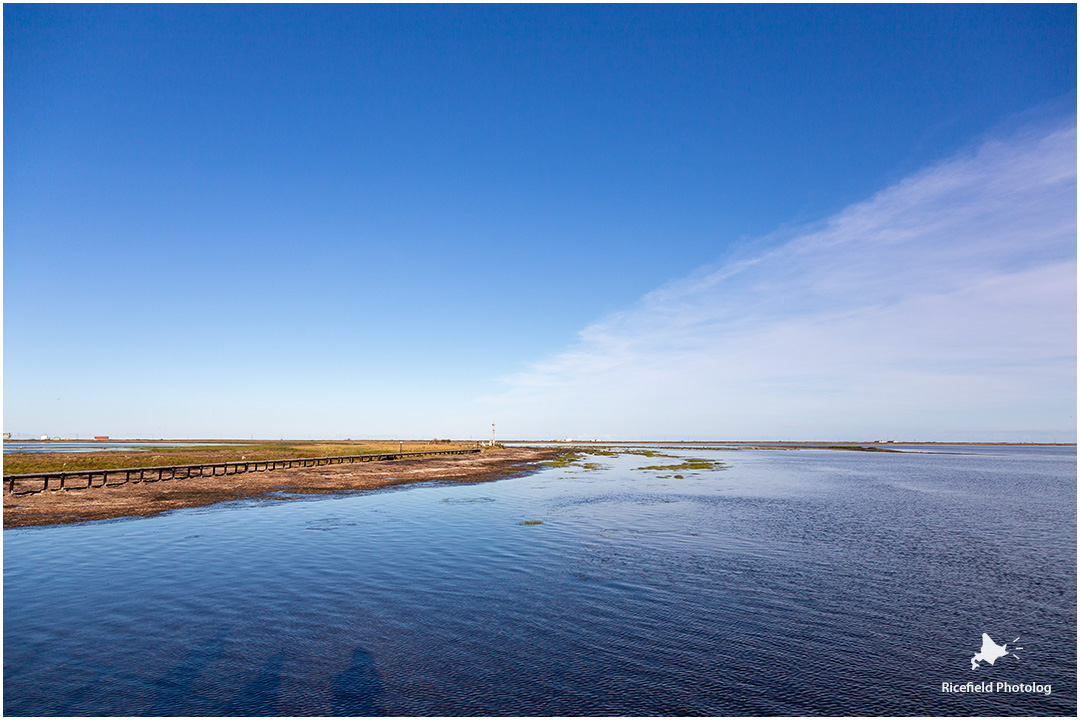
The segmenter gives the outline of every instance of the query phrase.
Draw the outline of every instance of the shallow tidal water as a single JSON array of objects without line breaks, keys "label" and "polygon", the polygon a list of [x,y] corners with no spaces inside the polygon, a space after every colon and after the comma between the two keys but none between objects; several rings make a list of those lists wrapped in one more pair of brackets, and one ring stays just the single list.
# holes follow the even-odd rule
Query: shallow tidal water
[{"label": "shallow tidal water", "polygon": [[[932,453],[872,453],[817,450],[661,450],[679,459],[626,454],[585,458],[589,463],[481,484],[423,484],[345,496],[237,502],[154,517],[4,531],[4,715],[1076,715],[1076,448],[993,447],[953,454],[937,446]],[[1051,692],[944,692],[942,683],[1049,684]],[[984,632],[1014,653],[971,669]],[[724,469],[655,470],[690,457],[722,461]]]}]

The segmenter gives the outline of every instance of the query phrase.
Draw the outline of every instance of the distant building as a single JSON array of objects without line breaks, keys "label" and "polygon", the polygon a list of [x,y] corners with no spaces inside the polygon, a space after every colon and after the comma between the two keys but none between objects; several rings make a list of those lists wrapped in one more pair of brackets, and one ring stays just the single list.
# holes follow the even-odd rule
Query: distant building
[{"label": "distant building", "polygon": [[109,440],[109,436],[94,436],[93,440],[98,441],[107,441]]},{"label": "distant building", "polygon": [[49,436],[47,435],[42,435],[40,438],[40,440],[44,441],[48,441],[49,440]]},{"label": "distant building", "polygon": [[6,432],[4,433],[3,434],[3,439],[7,440],[11,439],[11,433],[7,432]]}]

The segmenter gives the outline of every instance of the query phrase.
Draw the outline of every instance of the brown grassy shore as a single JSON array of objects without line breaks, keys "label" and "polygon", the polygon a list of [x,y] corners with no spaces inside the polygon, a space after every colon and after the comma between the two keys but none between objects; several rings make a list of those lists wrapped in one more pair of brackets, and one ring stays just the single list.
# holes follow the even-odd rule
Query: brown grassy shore
[{"label": "brown grassy shore", "polygon": [[[345,493],[423,481],[480,482],[527,471],[538,463],[556,457],[561,451],[548,448],[496,448],[476,454],[441,456],[245,473],[237,475],[181,479],[144,483],[130,483],[116,487],[44,492],[38,494],[15,496],[4,494],[3,519],[5,528],[87,521],[128,516],[147,516],[175,509],[205,506],[224,501],[257,497],[273,492],[297,495]],[[174,454],[169,461],[147,462],[149,453],[138,453],[136,458],[118,462],[114,455],[106,466],[94,464],[94,468],[184,464],[246,459],[266,459],[292,457],[309,457],[398,451],[397,442],[363,451],[338,447],[314,455],[243,453],[225,458],[217,455],[212,459],[189,459],[191,455]],[[4,459],[4,473],[33,472],[56,469],[88,469],[69,457],[63,467],[38,467],[16,470],[9,467],[10,456]],[[454,448],[445,444],[425,448],[405,443],[404,452]]]},{"label": "brown grassy shore", "polygon": [[[215,441],[168,441],[184,443],[176,446],[155,446],[148,441],[119,441],[134,447],[144,444],[146,449],[127,452],[70,452],[6,453],[3,458],[5,475],[40,472],[95,470],[129,467],[151,467],[177,465],[218,463],[248,460],[267,460],[405,452],[422,452],[476,447],[476,442],[423,441],[377,441],[373,440],[341,441],[259,441],[219,440]],[[38,442],[44,449],[52,442]]]}]

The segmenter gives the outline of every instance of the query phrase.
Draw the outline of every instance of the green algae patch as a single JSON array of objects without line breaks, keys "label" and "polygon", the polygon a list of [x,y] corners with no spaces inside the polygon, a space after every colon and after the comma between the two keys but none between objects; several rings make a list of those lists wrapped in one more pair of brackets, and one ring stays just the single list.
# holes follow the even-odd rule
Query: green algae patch
[{"label": "green algae patch", "polygon": [[[713,461],[697,458],[690,458],[679,464],[646,466],[635,469],[640,470],[665,471],[713,470],[720,470],[725,469],[729,466],[720,461]],[[676,474],[675,478],[682,478]]]},{"label": "green algae patch", "polygon": [[630,448],[598,448],[598,449],[588,449],[589,454],[600,456],[615,457],[625,455],[633,455],[652,458],[677,458],[678,456],[667,454],[654,449]]},{"label": "green algae patch", "polygon": [[582,452],[568,451],[553,459],[544,461],[540,464],[550,467],[561,468],[566,468],[574,465],[583,459],[584,455]]},{"label": "green algae patch", "polygon": [[602,463],[590,462],[585,461],[587,455],[604,454],[608,453],[601,453],[572,451],[568,451],[553,459],[540,463],[549,467],[562,468],[579,468],[588,471],[596,471],[609,469],[609,466]]},{"label": "green algae patch", "polygon": [[[543,465],[556,468],[572,468],[588,471],[597,471],[610,470],[611,466],[598,462],[590,462],[587,458],[602,457],[617,457],[626,455],[677,460],[683,459],[678,455],[673,455],[654,449],[607,447],[591,447],[585,448],[578,446],[565,449],[559,456],[551,460],[543,461]],[[655,465],[635,468],[639,470],[668,471],[691,470],[691,471],[724,469],[728,466],[722,462],[693,458],[668,465]]]},{"label": "green algae patch", "polygon": [[520,521],[517,525],[540,525],[544,522],[540,520],[526,520],[524,521]]}]

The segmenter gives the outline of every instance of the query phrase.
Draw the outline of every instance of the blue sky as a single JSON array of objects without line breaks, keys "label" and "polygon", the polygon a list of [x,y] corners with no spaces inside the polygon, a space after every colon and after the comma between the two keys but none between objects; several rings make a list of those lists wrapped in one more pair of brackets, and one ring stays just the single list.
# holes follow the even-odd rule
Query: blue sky
[{"label": "blue sky", "polygon": [[1074,5],[848,6],[8,6],[4,7],[4,431],[29,435],[144,437],[485,437],[496,422],[500,436],[522,438],[1076,440],[1076,10]]}]

